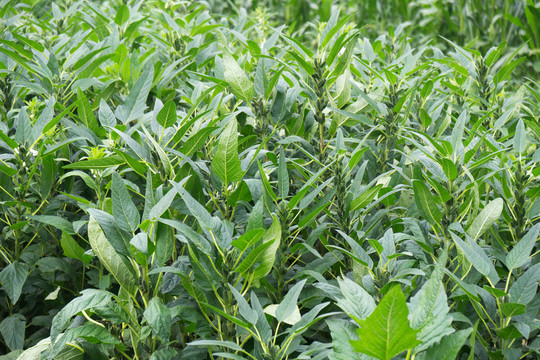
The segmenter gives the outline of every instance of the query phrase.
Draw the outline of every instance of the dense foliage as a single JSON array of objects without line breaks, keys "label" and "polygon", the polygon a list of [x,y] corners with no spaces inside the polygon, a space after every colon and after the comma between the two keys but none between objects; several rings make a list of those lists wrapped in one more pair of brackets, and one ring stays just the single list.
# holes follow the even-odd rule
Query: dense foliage
[{"label": "dense foliage", "polygon": [[0,0],[0,355],[0,359],[332,359],[536,359],[540,353],[540,245],[540,148],[540,3],[532,1],[393,0],[389,1],[163,1],[32,1]]}]

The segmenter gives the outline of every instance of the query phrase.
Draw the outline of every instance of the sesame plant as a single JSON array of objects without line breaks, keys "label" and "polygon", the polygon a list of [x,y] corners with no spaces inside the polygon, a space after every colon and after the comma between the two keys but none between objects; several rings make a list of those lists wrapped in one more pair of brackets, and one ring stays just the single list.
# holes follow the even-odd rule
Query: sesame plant
[{"label": "sesame plant", "polygon": [[361,1],[70,1],[0,0],[0,359],[252,359],[256,360],[319,359],[536,359],[540,353],[540,247],[540,149],[540,92],[538,51],[540,4],[533,1]]}]

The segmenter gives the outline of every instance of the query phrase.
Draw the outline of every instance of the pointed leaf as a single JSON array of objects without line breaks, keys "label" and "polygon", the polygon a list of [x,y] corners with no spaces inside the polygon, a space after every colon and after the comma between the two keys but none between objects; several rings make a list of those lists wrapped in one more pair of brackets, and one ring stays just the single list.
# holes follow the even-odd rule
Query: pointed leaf
[{"label": "pointed leaf", "polygon": [[89,241],[92,249],[103,265],[115,278],[120,285],[129,293],[133,295],[136,291],[138,282],[138,278],[133,267],[129,261],[115,251],[114,247],[110,244],[97,221],[90,215],[88,230]]},{"label": "pointed leaf", "polygon": [[177,120],[176,108],[175,104],[173,100],[170,100],[165,103],[163,107],[159,112],[156,119],[159,124],[163,127],[166,128],[171,126],[175,124]]},{"label": "pointed leaf", "polygon": [[224,79],[228,84],[235,95],[249,104],[254,96],[254,89],[253,84],[242,69],[237,63],[233,57],[228,50],[225,50],[223,56]]},{"label": "pointed leaf", "polygon": [[521,267],[528,259],[535,244],[538,239],[540,231],[540,224],[535,224],[537,225],[533,226],[508,254],[506,257],[506,265],[509,270],[515,269]]},{"label": "pointed leaf", "polygon": [[405,297],[402,292],[400,286],[394,286],[388,292],[371,315],[365,320],[360,323],[361,328],[357,330],[359,337],[359,341],[351,341],[351,343],[356,350],[378,359],[390,360],[394,356],[414,347],[421,342],[415,337],[418,332],[410,327],[408,319],[408,310]]},{"label": "pointed leaf", "polygon": [[467,234],[474,240],[476,241],[500,216],[504,206],[504,202],[500,197],[488,203],[484,209],[479,213],[470,226],[467,230]]},{"label": "pointed leaf", "polygon": [[237,121],[234,117],[224,128],[219,140],[216,152],[212,160],[212,170],[225,185],[228,185],[229,183],[241,180],[243,173],[241,167],[241,163],[238,157],[238,144]]},{"label": "pointed leaf", "polygon": [[140,215],[130,196],[126,187],[123,181],[118,173],[114,172],[112,176],[112,194],[113,214],[117,224],[122,230],[133,233],[136,231],[140,222]]},{"label": "pointed leaf", "polygon": [[0,283],[8,295],[10,299],[13,304],[17,303],[18,300],[21,294],[22,288],[25,282],[28,275],[29,271],[28,265],[18,262],[13,262],[3,269],[0,273]]}]

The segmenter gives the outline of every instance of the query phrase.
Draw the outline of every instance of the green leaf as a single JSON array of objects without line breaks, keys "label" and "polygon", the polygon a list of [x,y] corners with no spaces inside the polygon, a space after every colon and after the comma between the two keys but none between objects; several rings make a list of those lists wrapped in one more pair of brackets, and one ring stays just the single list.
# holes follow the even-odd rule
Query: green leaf
[{"label": "green leaf", "polygon": [[260,259],[260,263],[258,267],[256,267],[253,273],[253,281],[264,277],[269,274],[274,264],[276,256],[276,253],[279,247],[281,238],[281,227],[278,219],[273,215],[273,222],[269,229],[265,233],[262,240],[262,244],[270,244],[264,251],[261,255]]},{"label": "green leaf", "polygon": [[160,298],[154,297],[149,301],[148,306],[144,312],[144,318],[148,323],[152,329],[153,334],[164,344],[167,345],[169,341],[170,336],[171,324],[171,316],[169,308],[165,306]]},{"label": "green leaf", "polygon": [[282,322],[294,313],[295,309],[297,308],[297,304],[298,298],[307,280],[305,279],[295,284],[290,290],[289,290],[284,298],[277,308],[276,311],[276,319],[280,322]]},{"label": "green leaf", "polygon": [[169,190],[166,195],[161,198],[152,208],[149,213],[148,218],[151,220],[158,218],[166,211],[169,209],[177,193],[176,189],[172,188],[174,189]]},{"label": "green leaf", "polygon": [[206,141],[209,136],[217,127],[206,127],[201,129],[187,139],[182,147],[180,151],[187,156],[190,157],[202,147]]},{"label": "green leaf", "polygon": [[447,177],[449,181],[454,181],[457,176],[457,169],[454,163],[454,162],[449,159],[445,158],[441,158],[441,165],[445,174]]},{"label": "green leaf", "polygon": [[242,317],[251,324],[254,325],[258,322],[258,312],[251,308],[247,302],[237,289],[232,286],[233,285],[227,284],[232,293],[238,305],[239,312]]},{"label": "green leaf", "polygon": [[64,169],[105,169],[119,165],[123,164],[127,161],[118,156],[108,156],[110,157],[85,160],[63,166]]},{"label": "green leaf", "polygon": [[418,180],[413,180],[413,187],[415,196],[415,200],[417,208],[420,213],[425,219],[429,221],[432,226],[437,227],[440,223],[442,219],[442,213],[438,207],[433,196],[430,191],[425,184]]},{"label": "green leaf", "polygon": [[10,264],[6,267],[0,272],[0,283],[3,287],[10,299],[13,304],[16,304],[21,294],[22,288],[25,282],[29,272],[29,268],[28,265],[15,261]]},{"label": "green leaf", "polygon": [[235,95],[249,104],[253,98],[254,94],[254,89],[253,84],[244,72],[237,63],[231,54],[228,50],[224,50],[223,59],[224,75],[224,79],[228,84]]},{"label": "green leaf", "polygon": [[154,72],[154,68],[151,66],[147,66],[144,70],[131,89],[123,105],[120,106],[117,110],[117,114],[123,124],[125,124],[133,120],[141,118],[146,108],[146,100],[152,86]]},{"label": "green leaf", "polygon": [[112,203],[113,207],[112,211],[115,218],[116,222],[120,229],[129,232],[134,233],[137,229],[140,222],[140,215],[130,196],[126,187],[122,179],[115,171],[112,176]]},{"label": "green leaf", "polygon": [[525,304],[513,303],[500,303],[499,306],[502,313],[507,317],[511,317],[519,315],[524,314],[526,310],[526,306]]},{"label": "green leaf", "polygon": [[74,228],[72,223],[65,219],[58,216],[48,215],[36,215],[34,216],[30,216],[31,219],[53,226],[71,235],[75,234]]},{"label": "green leaf", "polygon": [[513,144],[514,150],[520,154],[521,154],[526,150],[527,146],[526,135],[526,131],[523,120],[519,119],[515,132],[513,140]]},{"label": "green leaf", "polygon": [[116,118],[114,114],[106,102],[102,99],[100,101],[100,105],[98,113],[99,120],[102,126],[113,127],[116,125]]},{"label": "green leaf", "polygon": [[159,112],[156,119],[159,124],[163,127],[166,128],[171,126],[175,124],[177,120],[176,108],[175,104],[173,100],[170,100],[165,103],[163,107]]},{"label": "green leaf", "polygon": [[479,213],[470,226],[467,230],[467,234],[475,241],[498,219],[502,211],[504,206],[504,202],[501,198],[497,198],[497,199],[490,201],[483,210]]},{"label": "green leaf", "polygon": [[528,259],[535,244],[538,239],[540,231],[540,224],[536,224],[536,225],[529,229],[527,233],[506,256],[506,265],[509,270],[515,269],[521,267]]},{"label": "green leaf", "polygon": [[80,89],[77,89],[77,93],[79,102],[77,110],[78,110],[78,115],[81,122],[89,129],[93,132],[98,134],[104,130],[100,128],[96,119],[91,106],[88,100],[84,94]]},{"label": "green leaf", "polygon": [[129,293],[134,295],[137,289],[138,278],[130,262],[125,258],[117,253],[112,245],[110,244],[97,221],[90,215],[88,230],[89,241],[93,251],[99,259],[101,263],[115,278],[120,285]]},{"label": "green leaf", "polygon": [[394,286],[388,292],[371,315],[365,320],[360,322],[360,329],[357,330],[359,337],[359,341],[351,341],[351,343],[356,350],[378,359],[390,360],[394,356],[414,347],[421,343],[416,337],[418,330],[411,329],[407,318],[408,314],[408,310],[405,297],[402,292],[400,286]]},{"label": "green leaf", "polygon": [[71,258],[83,261],[83,258],[85,251],[73,238],[70,234],[66,232],[62,232],[61,241],[61,246],[64,252],[64,255]]},{"label": "green leaf", "polygon": [[452,232],[450,232],[453,240],[469,261],[479,272],[489,278],[493,285],[497,282],[499,278],[495,269],[490,259],[482,249],[475,241],[471,241],[465,242]]},{"label": "green leaf", "polygon": [[362,358],[360,354],[354,350],[349,340],[357,340],[358,337],[355,331],[353,324],[349,321],[337,319],[326,320],[326,321],[330,330],[332,338],[333,352],[330,356],[330,360],[361,360]]},{"label": "green leaf", "polygon": [[233,342],[228,341],[212,340],[196,340],[191,342],[187,345],[192,346],[200,346],[217,347],[221,347],[228,348],[235,351],[243,351],[242,347],[241,347],[237,344]]},{"label": "green leaf", "polygon": [[123,4],[118,8],[118,9],[114,20],[117,25],[121,26],[128,21],[130,16],[130,12],[129,7]]},{"label": "green leaf", "polygon": [[25,332],[26,320],[23,315],[19,314],[15,314],[5,318],[0,324],[0,332],[6,344],[11,351],[16,350],[23,349],[24,342],[25,338]]},{"label": "green leaf", "polygon": [[520,276],[517,279],[512,286],[509,291],[510,299],[511,302],[516,303],[527,305],[533,300],[537,292],[538,286],[538,279],[540,279],[540,262],[531,267],[524,273]]},{"label": "green leaf", "polygon": [[426,352],[421,354],[419,358],[426,360],[434,359],[443,360],[452,360],[456,359],[459,351],[465,342],[472,332],[472,328],[468,328],[470,329],[460,330],[441,339],[440,343],[436,344],[429,348]]},{"label": "green leaf", "polygon": [[32,126],[26,110],[26,106],[21,108],[19,114],[17,118],[17,126],[15,134],[15,141],[21,145],[26,143],[31,145],[34,142]]},{"label": "green leaf", "polygon": [[237,122],[235,118],[232,118],[224,128],[219,140],[215,154],[212,160],[212,170],[225,185],[242,179],[243,173],[241,167],[241,163],[238,157],[238,143]]},{"label": "green leaf", "polygon": [[287,161],[282,147],[280,150],[279,164],[278,171],[278,187],[281,199],[285,199],[288,195],[289,191],[289,177],[287,169]]},{"label": "green leaf", "polygon": [[106,291],[94,289],[86,289],[81,292],[81,296],[74,299],[60,310],[55,316],[52,321],[51,328],[51,338],[54,342],[58,336],[65,328],[72,317],[84,310],[87,310],[96,307],[106,306],[110,301],[112,297],[112,294]]},{"label": "green leaf", "polygon": [[376,196],[383,185],[380,184],[373,187],[369,187],[364,190],[358,197],[351,201],[350,208],[350,212],[355,211],[360,209],[364,209]]}]

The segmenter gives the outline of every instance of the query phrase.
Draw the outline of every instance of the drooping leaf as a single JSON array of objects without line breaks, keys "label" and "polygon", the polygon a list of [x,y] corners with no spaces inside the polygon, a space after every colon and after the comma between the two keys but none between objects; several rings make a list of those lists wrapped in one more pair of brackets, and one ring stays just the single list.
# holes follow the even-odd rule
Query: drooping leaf
[{"label": "drooping leaf", "polygon": [[16,261],[10,264],[6,267],[0,272],[0,283],[8,295],[12,303],[16,304],[21,294],[23,286],[29,273],[30,268],[26,264]]},{"label": "drooping leaf", "polygon": [[88,230],[89,241],[92,249],[103,265],[114,277],[123,288],[129,293],[133,295],[137,288],[138,278],[132,265],[126,258],[116,252],[113,246],[110,244],[97,221],[90,215]]},{"label": "drooping leaf", "polygon": [[55,316],[52,321],[51,330],[51,340],[54,342],[59,334],[63,331],[72,317],[84,310],[91,309],[91,308],[105,306],[109,302],[112,297],[112,294],[106,291],[93,289],[86,289],[81,292],[81,296],[74,299],[60,310]]},{"label": "drooping leaf", "polygon": [[0,324],[0,332],[6,344],[11,351],[16,350],[23,349],[23,346],[25,338],[25,330],[26,320],[23,315],[17,313],[5,318]]}]

